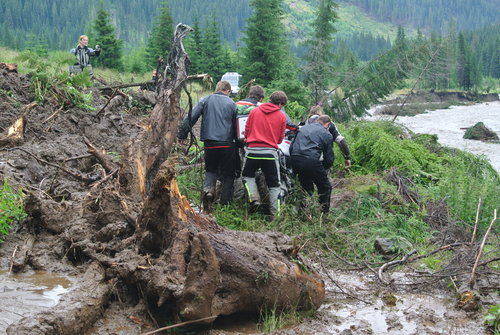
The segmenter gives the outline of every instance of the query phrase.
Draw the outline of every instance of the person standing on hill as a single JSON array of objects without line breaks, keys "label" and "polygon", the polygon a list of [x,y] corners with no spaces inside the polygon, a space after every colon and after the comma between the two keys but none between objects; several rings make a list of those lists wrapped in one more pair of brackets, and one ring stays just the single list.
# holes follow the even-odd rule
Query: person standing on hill
[{"label": "person standing on hill", "polygon": [[99,56],[101,50],[99,45],[96,45],[94,49],[88,47],[89,39],[87,35],[81,35],[79,38],[79,43],[76,48],[71,49],[71,53],[75,55],[77,59],[77,61],[74,66],[70,66],[70,75],[78,73],[86,69],[88,70],[90,76],[92,77],[93,75],[92,67],[90,63],[90,56]]},{"label": "person standing on hill", "polygon": [[272,216],[279,215],[280,207],[280,180],[278,152],[278,144],[283,141],[286,127],[286,116],[280,111],[287,103],[288,99],[284,91],[277,91],[272,93],[269,99],[270,103],[265,103],[251,110],[245,126],[245,130],[244,134],[248,148],[243,169],[242,174],[251,204],[252,208],[260,207],[261,201],[257,186],[255,179],[255,171],[260,168],[264,175],[269,191],[270,205],[270,211]]},{"label": "person standing on hill", "polygon": [[233,184],[235,176],[235,164],[236,146],[235,142],[236,138],[236,118],[237,110],[236,105],[229,97],[231,90],[231,86],[229,82],[221,80],[217,83],[215,93],[207,96],[203,97],[193,109],[191,115],[187,115],[184,119],[180,127],[178,134],[178,138],[182,140],[186,139],[190,129],[196,123],[200,116],[202,116],[202,121],[200,135],[200,139],[204,142],[205,176],[205,182],[203,188],[203,211],[208,214],[212,212],[212,206],[215,198],[216,184],[218,177],[222,178],[221,204],[227,204],[232,200],[233,194]]}]

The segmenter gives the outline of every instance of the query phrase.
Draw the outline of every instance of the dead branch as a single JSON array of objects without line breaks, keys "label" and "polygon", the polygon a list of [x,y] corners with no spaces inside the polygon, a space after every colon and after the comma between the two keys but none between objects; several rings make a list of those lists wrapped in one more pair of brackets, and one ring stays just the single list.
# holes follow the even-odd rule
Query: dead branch
[{"label": "dead branch", "polygon": [[368,305],[372,305],[372,303],[363,299],[362,299],[355,295],[351,293],[344,290],[331,276],[320,260],[320,263],[324,273],[326,273],[329,278],[334,285],[341,291],[341,293],[349,297],[362,302]]},{"label": "dead branch", "polygon": [[388,286],[391,283],[389,282],[383,278],[383,272],[393,266],[401,264],[405,264],[411,255],[415,254],[418,250],[414,249],[403,257],[401,260],[396,260],[383,264],[379,269],[377,274],[379,279]]},{"label": "dead branch", "polygon": [[407,262],[412,262],[416,260],[428,257],[437,253],[444,250],[448,250],[453,248],[456,247],[466,245],[471,245],[470,243],[464,242],[460,242],[451,244],[443,246],[442,246],[426,254],[413,257],[407,260]]},{"label": "dead branch", "polygon": [[478,227],[479,218],[482,204],[482,200],[480,197],[479,200],[476,215],[475,223],[471,240],[471,245],[474,243],[477,230],[477,225]]},{"label": "dead branch", "polygon": [[73,161],[71,160],[76,160],[84,158],[94,157],[93,156],[92,154],[84,154],[86,155],[82,155],[71,157],[70,157],[64,160],[64,162]]},{"label": "dead branch", "polygon": [[494,258],[490,260],[480,263],[479,266],[485,266],[489,264],[490,263],[500,261],[500,257],[496,257],[498,258]]},{"label": "dead branch", "polygon": [[17,72],[17,64],[13,63],[7,63],[1,62],[0,65],[0,69],[5,69],[9,72]]},{"label": "dead branch", "polygon": [[10,266],[9,269],[9,273],[12,273],[12,271],[14,263],[14,258],[18,248],[18,245],[16,245],[12,255],[11,258]]},{"label": "dead branch", "polygon": [[117,167],[115,164],[111,162],[111,160],[106,157],[105,152],[104,150],[99,150],[90,142],[86,136],[83,136],[84,141],[88,148],[87,150],[90,154],[94,155],[101,165],[103,166],[107,173],[109,173],[117,169]]},{"label": "dead branch", "polygon": [[42,124],[46,123],[47,122],[53,118],[57,115],[63,110],[63,106],[60,106],[55,112],[46,119],[43,122],[42,120]]},{"label": "dead branch", "polygon": [[[21,247],[19,251],[19,257],[16,259],[14,258],[15,252],[12,257],[13,257],[10,269],[9,273],[13,271],[17,273],[23,270],[26,264],[28,257],[32,250],[34,245],[35,239],[33,236],[29,236]],[[17,245],[16,248],[17,250]]]},{"label": "dead branch", "polygon": [[113,177],[115,175],[116,175],[119,170],[119,168],[114,169],[116,170],[111,171],[111,173],[110,173],[100,180],[95,182],[89,186],[91,186],[91,188],[98,188],[96,187],[102,184]]},{"label": "dead branch", "polygon": [[90,183],[95,181],[95,179],[84,176],[82,173],[75,172],[68,169],[64,167],[44,160],[38,157],[32,153],[22,148],[18,147],[13,147],[15,148],[5,149],[0,149],[0,151],[7,150],[5,151],[19,150],[27,154],[32,157],[39,162],[46,165],[51,166],[60,170],[61,170],[66,173],[78,180],[86,183]]},{"label": "dead branch", "polygon": [[211,317],[207,317],[195,320],[188,321],[160,328],[156,330],[149,332],[141,334],[144,335],[148,335],[155,334],[162,331],[171,329],[181,327],[192,324],[200,323],[201,322],[205,322],[209,320],[214,320],[218,317],[216,316],[209,316]]},{"label": "dead branch", "polygon": [[333,250],[325,243],[324,244],[325,246],[328,250],[330,252],[337,258],[345,263],[349,265],[356,266],[358,266],[358,264],[351,262],[343,258],[339,255]]},{"label": "dead branch", "polygon": [[100,115],[105,109],[116,94],[118,91],[118,89],[115,89],[112,94],[109,98],[105,105],[96,113],[96,116]]},{"label": "dead branch", "polygon": [[0,147],[16,145],[24,141],[24,135],[26,127],[26,117],[23,115],[17,119],[8,129],[7,134],[0,136]]},{"label": "dead branch", "polygon": [[488,237],[497,218],[497,209],[495,209],[494,212],[493,218],[484,236],[479,249],[473,268],[471,274],[469,284],[469,288],[472,290],[475,284],[475,273],[481,257],[482,255],[485,244]]}]

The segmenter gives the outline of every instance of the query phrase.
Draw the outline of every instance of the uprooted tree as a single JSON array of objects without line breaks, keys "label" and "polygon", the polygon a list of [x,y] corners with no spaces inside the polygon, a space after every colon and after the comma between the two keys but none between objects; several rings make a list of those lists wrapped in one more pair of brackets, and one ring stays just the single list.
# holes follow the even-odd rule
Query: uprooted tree
[{"label": "uprooted tree", "polygon": [[[99,308],[104,308],[108,291],[118,281],[130,288],[140,288],[141,293],[159,311],[178,320],[194,320],[242,312],[258,313],[263,307],[284,308],[288,307],[319,308],[324,298],[324,281],[297,255],[300,246],[295,246],[290,238],[278,232],[261,233],[231,231],[217,225],[211,218],[198,214],[190,206],[187,199],[180,194],[176,181],[175,160],[168,155],[175,140],[178,124],[183,112],[179,102],[187,78],[187,67],[189,60],[181,42],[191,28],[179,23],[174,34],[173,49],[157,96],[157,102],[147,122],[142,124],[141,129],[127,144],[120,166],[109,160],[85,137],[88,152],[95,156],[105,172],[100,180],[95,181],[78,208],[65,209],[67,218],[72,214],[76,217],[71,224],[44,220],[50,212],[60,210],[55,202],[50,204],[31,195],[27,200],[27,210],[45,230],[60,234],[66,256],[76,263],[95,264],[87,267],[100,275],[86,275],[96,282],[91,304],[88,304],[87,326],[72,323],[70,326],[60,319],[49,321],[38,317],[38,323],[49,323],[53,329],[64,329],[74,332],[88,326],[88,321],[96,320]],[[12,334],[23,329],[33,329],[33,319],[27,319],[8,329]],[[65,310],[66,315],[84,314],[83,309]],[[95,298],[101,293],[102,299]]]}]

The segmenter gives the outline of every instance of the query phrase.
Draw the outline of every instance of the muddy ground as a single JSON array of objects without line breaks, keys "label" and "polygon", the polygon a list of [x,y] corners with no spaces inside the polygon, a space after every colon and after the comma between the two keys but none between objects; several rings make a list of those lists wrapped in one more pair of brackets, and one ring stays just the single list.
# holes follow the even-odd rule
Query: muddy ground
[{"label": "muddy ground", "polygon": [[[141,204],[118,198],[120,183],[109,185],[102,181],[107,175],[95,157],[88,154],[84,138],[113,157],[124,152],[124,146],[144,125],[144,112],[128,103],[129,97],[113,108],[104,108],[110,97],[101,95],[97,89],[93,90],[95,111],[91,112],[68,106],[61,108],[59,102],[51,99],[42,106],[28,107],[35,100],[28,77],[3,69],[0,73],[0,130],[4,132],[24,113],[27,123],[23,141],[15,145],[0,148],[0,174],[16,189],[21,188],[26,195],[25,202],[28,219],[14,225],[11,233],[0,246],[0,297],[5,303],[1,306],[0,333],[17,334],[64,334],[79,333],[78,329],[86,329],[86,334],[141,334],[163,326],[165,321],[157,315],[139,287],[130,286],[124,281],[106,280],[113,276],[88,258],[82,250],[89,244],[98,250],[100,245],[110,253],[125,243],[134,230]],[[315,316],[297,326],[276,331],[276,334],[484,334],[481,312],[468,312],[455,308],[455,298],[447,288],[438,286],[410,291],[403,285],[383,285],[373,272],[326,269],[316,264],[326,284],[326,300]],[[255,318],[245,315],[218,319],[213,325],[202,328],[190,328],[190,333],[221,334],[259,334]],[[404,276],[390,274],[401,282]],[[45,280],[33,282],[33,278],[42,276]],[[35,294],[41,294],[45,300],[41,301]],[[13,301],[9,306],[7,296]]]}]

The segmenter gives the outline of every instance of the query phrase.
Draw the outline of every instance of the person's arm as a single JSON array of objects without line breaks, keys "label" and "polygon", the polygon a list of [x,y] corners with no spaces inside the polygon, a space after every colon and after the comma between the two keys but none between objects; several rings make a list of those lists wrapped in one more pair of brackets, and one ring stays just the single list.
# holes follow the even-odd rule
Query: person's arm
[{"label": "person's arm", "polygon": [[334,141],[338,144],[345,161],[346,166],[347,168],[351,166],[350,157],[350,152],[347,143],[345,139],[340,133],[333,122],[331,123],[330,124],[329,131],[332,136]]},{"label": "person's arm", "polygon": [[278,140],[278,144],[282,143],[283,140],[285,135],[285,131],[287,126],[286,117],[284,117],[284,119],[280,126],[280,135]]},{"label": "person's arm", "polygon": [[178,139],[182,140],[187,138],[189,132],[192,127],[197,121],[201,115],[206,101],[206,98],[202,98],[196,106],[192,109],[191,113],[188,113],[183,120],[180,127],[179,128],[178,135]]},{"label": "person's arm", "polygon": [[99,44],[98,46],[97,44],[95,49],[91,48],[88,48],[88,52],[89,56],[99,56],[101,50]]},{"label": "person's arm", "polygon": [[322,163],[324,168],[327,169],[331,168],[333,164],[334,160],[333,143],[332,137],[330,134],[326,133],[323,137],[323,159]]}]

